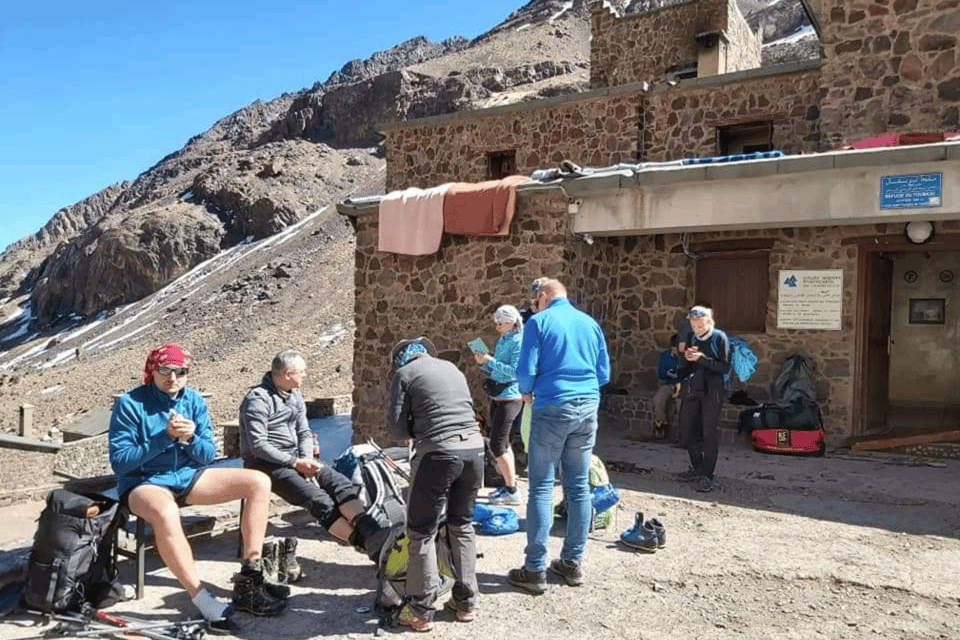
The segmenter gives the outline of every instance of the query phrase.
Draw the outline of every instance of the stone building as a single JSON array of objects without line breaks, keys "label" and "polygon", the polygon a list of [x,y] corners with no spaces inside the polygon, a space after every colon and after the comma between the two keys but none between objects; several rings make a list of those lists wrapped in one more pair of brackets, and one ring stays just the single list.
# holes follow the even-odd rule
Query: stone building
[{"label": "stone building", "polygon": [[[759,358],[758,371],[742,387],[752,399],[767,400],[780,364],[793,352],[809,356],[817,368],[819,395],[830,445],[896,424],[952,424],[960,414],[960,355],[956,337],[960,316],[960,142],[839,151],[845,143],[883,134],[960,131],[960,0],[804,1],[823,50],[820,60],[759,68],[758,42],[732,1],[704,0],[622,17],[600,1],[592,4],[592,89],[582,94],[406,122],[386,127],[387,189],[424,188],[451,181],[475,182],[564,164],[597,167],[519,186],[516,213],[508,237],[445,236],[438,254],[418,257],[377,252],[377,198],[338,205],[357,227],[354,425],[360,434],[381,434],[388,376],[386,354],[397,339],[426,334],[469,375],[479,407],[485,407],[478,371],[464,344],[474,336],[495,339],[490,314],[500,303],[523,303],[530,280],[545,274],[566,282],[573,302],[601,322],[610,343],[614,391],[603,400],[603,426],[643,437],[651,432],[657,358],[686,308],[701,299],[713,305],[722,328],[745,339]],[[742,162],[682,165],[681,159],[780,150],[785,156]],[[928,231],[927,238],[904,235],[908,222]],[[734,427],[738,408],[727,405],[724,426]],[[787,280],[806,282],[806,292],[787,288]]]}]

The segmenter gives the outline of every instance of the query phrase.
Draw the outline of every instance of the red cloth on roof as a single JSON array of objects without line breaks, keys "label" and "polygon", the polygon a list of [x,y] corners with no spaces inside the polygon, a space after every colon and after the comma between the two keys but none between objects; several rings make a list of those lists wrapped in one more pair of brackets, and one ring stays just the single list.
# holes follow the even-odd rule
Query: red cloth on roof
[{"label": "red cloth on roof", "polygon": [[863,139],[842,147],[844,150],[874,148],[907,145],[915,145],[942,142],[960,134],[956,132],[922,132],[918,133],[894,133],[881,135]]},{"label": "red cloth on roof", "polygon": [[454,183],[446,193],[443,204],[444,231],[451,234],[485,236],[504,236],[509,234],[509,227],[515,212],[516,185],[526,182],[528,178],[524,176],[509,176],[500,180],[488,181],[477,183]]}]

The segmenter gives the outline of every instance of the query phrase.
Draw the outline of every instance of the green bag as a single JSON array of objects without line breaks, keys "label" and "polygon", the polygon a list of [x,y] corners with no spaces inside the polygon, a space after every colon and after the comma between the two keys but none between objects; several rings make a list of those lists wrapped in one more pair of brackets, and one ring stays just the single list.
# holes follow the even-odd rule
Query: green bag
[{"label": "green bag", "polygon": [[[602,460],[597,455],[592,454],[590,467],[588,473],[588,479],[592,495],[594,488],[605,485],[610,484],[608,473]],[[608,528],[613,522],[615,508],[610,508],[594,515],[592,529],[599,529]],[[566,517],[566,508],[565,499],[561,499],[560,502],[554,505],[554,517]]]}]

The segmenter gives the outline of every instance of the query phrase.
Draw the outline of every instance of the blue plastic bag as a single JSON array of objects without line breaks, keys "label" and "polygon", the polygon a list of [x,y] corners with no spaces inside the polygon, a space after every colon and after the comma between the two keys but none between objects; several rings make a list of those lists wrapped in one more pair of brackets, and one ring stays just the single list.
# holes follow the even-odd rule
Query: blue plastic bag
[{"label": "blue plastic bag", "polygon": [[515,511],[507,507],[479,503],[475,503],[473,518],[476,529],[478,533],[490,535],[502,535],[517,532],[519,528],[519,517]]}]

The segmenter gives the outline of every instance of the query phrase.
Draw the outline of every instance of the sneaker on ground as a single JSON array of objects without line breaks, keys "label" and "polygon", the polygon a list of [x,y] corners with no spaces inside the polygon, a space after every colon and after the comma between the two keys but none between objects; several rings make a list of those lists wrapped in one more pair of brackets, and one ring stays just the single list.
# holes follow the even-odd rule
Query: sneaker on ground
[{"label": "sneaker on ground", "polygon": [[427,632],[432,630],[434,625],[432,621],[423,619],[417,616],[409,606],[404,606],[400,613],[398,620],[398,624],[409,627],[415,631],[420,632]]},{"label": "sneaker on ground", "polygon": [[705,493],[711,492],[719,488],[718,484],[715,480],[710,478],[704,475],[699,481],[695,488],[696,492]]},{"label": "sneaker on ground", "polygon": [[657,537],[657,544],[658,548],[664,548],[666,544],[666,534],[665,527],[659,519],[655,518],[652,518],[645,523],[651,525]]},{"label": "sneaker on ground", "polygon": [[549,571],[563,578],[568,586],[580,586],[583,582],[583,578],[582,571],[578,562],[572,560],[562,559],[554,559],[548,567]]},{"label": "sneaker on ground", "polygon": [[454,612],[458,622],[472,622],[475,617],[475,612],[472,610],[461,609],[457,603],[452,597],[446,601],[444,606],[445,608]]},{"label": "sneaker on ground", "polygon": [[512,585],[524,590],[531,594],[538,595],[545,593],[547,587],[546,580],[545,571],[537,572],[527,570],[524,566],[517,569],[511,569],[508,573],[508,582]]},{"label": "sneaker on ground", "polygon": [[501,486],[496,488],[489,493],[487,497],[489,504],[497,504],[496,500],[498,500],[502,494],[506,492],[506,488]]},{"label": "sneaker on ground", "polygon": [[648,527],[648,523],[644,523],[642,512],[637,512],[635,518],[634,526],[622,533],[620,537],[620,541],[627,546],[647,552],[655,552],[658,547],[658,539],[652,525]]},{"label": "sneaker on ground", "polygon": [[702,476],[700,472],[695,469],[691,467],[685,471],[677,474],[676,476],[679,480],[687,482],[699,481]]},{"label": "sneaker on ground", "polygon": [[502,487],[495,494],[491,494],[488,498],[489,504],[502,505],[520,505],[522,502],[518,491],[511,492],[507,489]]}]

